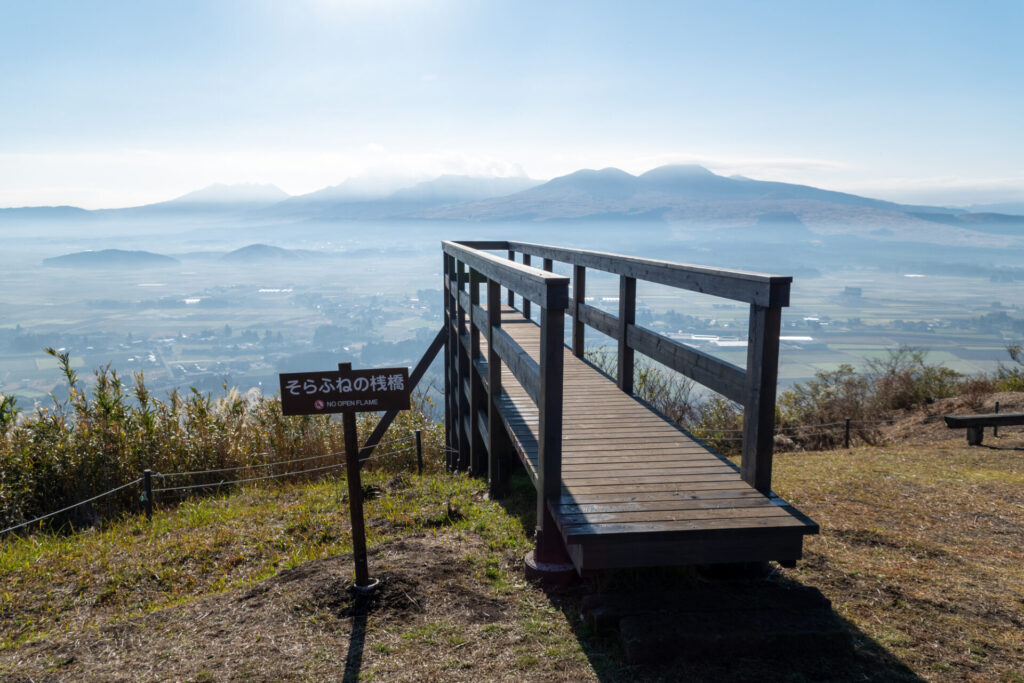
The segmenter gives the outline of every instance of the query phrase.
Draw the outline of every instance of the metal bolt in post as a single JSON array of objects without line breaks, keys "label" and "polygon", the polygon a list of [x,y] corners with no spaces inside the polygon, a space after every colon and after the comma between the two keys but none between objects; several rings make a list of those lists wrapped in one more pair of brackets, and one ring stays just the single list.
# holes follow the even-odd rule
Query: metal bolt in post
[{"label": "metal bolt in post", "polygon": [[849,449],[850,447],[850,432],[851,422],[850,418],[846,418],[845,421],[844,448]]},{"label": "metal bolt in post", "polygon": [[423,470],[422,437],[422,430],[417,429],[415,432],[415,439],[418,475],[423,475]]}]

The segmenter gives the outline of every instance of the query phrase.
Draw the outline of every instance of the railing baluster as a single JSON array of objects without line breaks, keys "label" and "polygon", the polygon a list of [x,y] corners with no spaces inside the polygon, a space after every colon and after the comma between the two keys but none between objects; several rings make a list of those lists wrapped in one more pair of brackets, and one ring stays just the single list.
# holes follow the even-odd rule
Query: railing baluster
[{"label": "railing baluster", "polygon": [[618,385],[622,391],[628,394],[633,394],[634,362],[634,351],[628,342],[628,326],[635,323],[636,297],[636,278],[620,275],[619,296],[617,378]]},{"label": "railing baluster", "polygon": [[480,288],[483,278],[475,269],[470,269],[469,279],[470,309],[469,313],[470,335],[469,373],[470,387],[469,413],[470,419],[470,442],[471,448],[470,471],[472,475],[479,476],[485,473],[487,461],[485,444],[479,426],[479,414],[484,410],[486,401],[482,380],[479,375],[476,363],[482,359],[480,345],[481,333],[472,314],[473,310],[480,305]]},{"label": "railing baluster", "polygon": [[[512,288],[507,288],[507,305],[510,307],[514,307],[514,292]],[[508,250],[508,259],[513,262],[515,262],[515,256],[516,252],[512,250]]]},{"label": "railing baluster", "polygon": [[[493,500],[504,496],[507,467],[505,462],[508,440],[502,421],[497,402],[501,394],[501,361],[493,343],[488,342],[488,474],[489,494]],[[493,330],[500,328],[501,318],[500,285],[492,279],[487,281],[487,307],[489,332],[488,338],[494,340]]]},{"label": "railing baluster", "polygon": [[452,312],[450,287],[451,281],[450,256],[443,253],[443,310],[445,330],[446,347],[444,351],[445,426],[445,440],[446,450],[445,457],[446,469],[451,469],[451,455],[456,449],[452,419],[453,415],[452,396],[452,375],[453,367],[451,357],[451,351],[457,347],[452,343],[451,326],[451,316]]},{"label": "railing baluster", "polygon": [[466,264],[456,260],[457,290],[455,299],[457,315],[457,331],[458,367],[456,393],[459,407],[458,422],[455,429],[459,435],[460,446],[458,456],[457,470],[462,471],[469,467],[471,451],[471,434],[467,427],[467,422],[473,420],[470,411],[469,400],[465,392],[465,383],[470,376],[470,361],[468,351],[463,343],[463,338],[468,334],[466,326],[467,313],[458,294],[464,291],[468,278],[468,273]]},{"label": "railing baluster", "polygon": [[540,378],[538,452],[537,540],[535,557],[538,562],[565,562],[565,549],[552,517],[551,508],[557,504],[561,496],[561,458],[563,402],[564,308],[550,308],[544,305],[541,309],[540,336]]},{"label": "railing baluster", "polygon": [[[523,301],[522,312],[526,318],[531,318],[531,301],[526,296],[522,296]],[[530,266],[531,264],[531,255],[524,252],[522,256],[522,261],[523,265]]]},{"label": "railing baluster", "polygon": [[750,318],[748,334],[748,351],[746,372],[747,386],[747,396],[744,402],[744,417],[741,471],[744,481],[763,493],[771,491],[772,462],[774,443],[774,429],[781,311],[781,307],[765,307],[754,304],[750,308]]},{"label": "railing baluster", "polygon": [[584,266],[574,265],[573,270],[573,276],[572,280],[573,294],[572,309],[573,313],[572,332],[572,351],[575,356],[580,357],[584,356],[584,346],[585,328],[580,315],[580,305],[585,303],[585,288],[586,270]]}]

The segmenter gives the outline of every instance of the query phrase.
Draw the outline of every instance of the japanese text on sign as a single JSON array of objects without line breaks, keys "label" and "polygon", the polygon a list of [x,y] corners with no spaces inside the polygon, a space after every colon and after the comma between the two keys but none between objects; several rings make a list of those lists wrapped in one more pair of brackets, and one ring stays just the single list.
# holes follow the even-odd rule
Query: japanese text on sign
[{"label": "japanese text on sign", "polygon": [[284,373],[280,375],[280,385],[283,415],[313,414],[351,411],[377,411],[409,408],[409,385],[407,368],[388,368],[384,369],[333,371],[298,373]]}]

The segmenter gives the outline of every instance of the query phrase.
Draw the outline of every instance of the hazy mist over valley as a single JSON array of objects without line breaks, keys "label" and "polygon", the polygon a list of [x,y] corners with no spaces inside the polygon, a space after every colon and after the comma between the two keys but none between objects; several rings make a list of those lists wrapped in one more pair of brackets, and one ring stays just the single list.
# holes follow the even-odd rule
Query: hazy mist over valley
[{"label": "hazy mist over valley", "polygon": [[[346,359],[365,367],[414,364],[441,325],[441,239],[514,239],[794,276],[792,306],[784,310],[781,380],[786,385],[847,362],[858,366],[900,344],[929,349],[929,359],[966,374],[993,370],[1005,357],[1005,345],[1024,336],[1024,217],[941,207],[903,205],[799,185],[720,176],[695,165],[662,167],[637,176],[616,169],[581,171],[545,182],[523,178],[444,177],[384,193],[346,191],[344,184],[294,198],[268,185],[213,186],[174,200],[132,208],[87,211],[66,207],[0,209],[0,233],[4,238],[0,333],[0,393],[16,396],[23,407],[65,392],[52,359],[41,352],[47,346],[68,350],[82,374],[109,363],[122,374],[142,371],[152,389],[218,392],[222,386],[276,391],[276,373],[324,368]],[[746,307],[644,283],[639,289],[639,323],[742,366],[745,361]],[[615,312],[618,280],[595,272],[587,288],[596,306]],[[589,329],[588,342],[596,348],[610,341]],[[427,378],[440,385],[437,366]]]}]

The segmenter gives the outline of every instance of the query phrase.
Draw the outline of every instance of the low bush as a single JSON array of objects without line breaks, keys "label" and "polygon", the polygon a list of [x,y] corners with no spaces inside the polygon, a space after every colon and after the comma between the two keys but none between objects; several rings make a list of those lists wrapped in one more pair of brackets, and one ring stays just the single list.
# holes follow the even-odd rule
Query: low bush
[{"label": "low bush", "polygon": [[[183,393],[174,390],[163,400],[152,397],[140,372],[127,385],[109,365],[96,371],[92,388],[88,391],[71,367],[68,354],[46,350],[56,358],[70,390],[67,400],[37,410],[33,415],[16,415],[12,402],[4,401],[0,412],[0,530],[81,501],[140,477],[145,468],[157,473],[154,488],[207,484],[321,468],[299,476],[314,477],[326,472],[323,468],[344,463],[344,437],[341,421],[325,416],[282,417],[279,399],[227,389],[216,399],[193,390]],[[418,398],[412,411],[401,412],[366,468],[410,468],[415,462],[411,431],[422,429],[426,470],[435,472],[443,467],[444,428],[428,419],[430,399]],[[140,506],[138,487],[131,487],[51,519],[52,527],[87,525]],[[367,412],[358,421],[359,442],[364,444],[379,418]],[[190,494],[193,490],[163,494],[161,501]],[[180,476],[171,473],[237,469]],[[265,466],[269,463],[306,458],[303,462]]]}]

